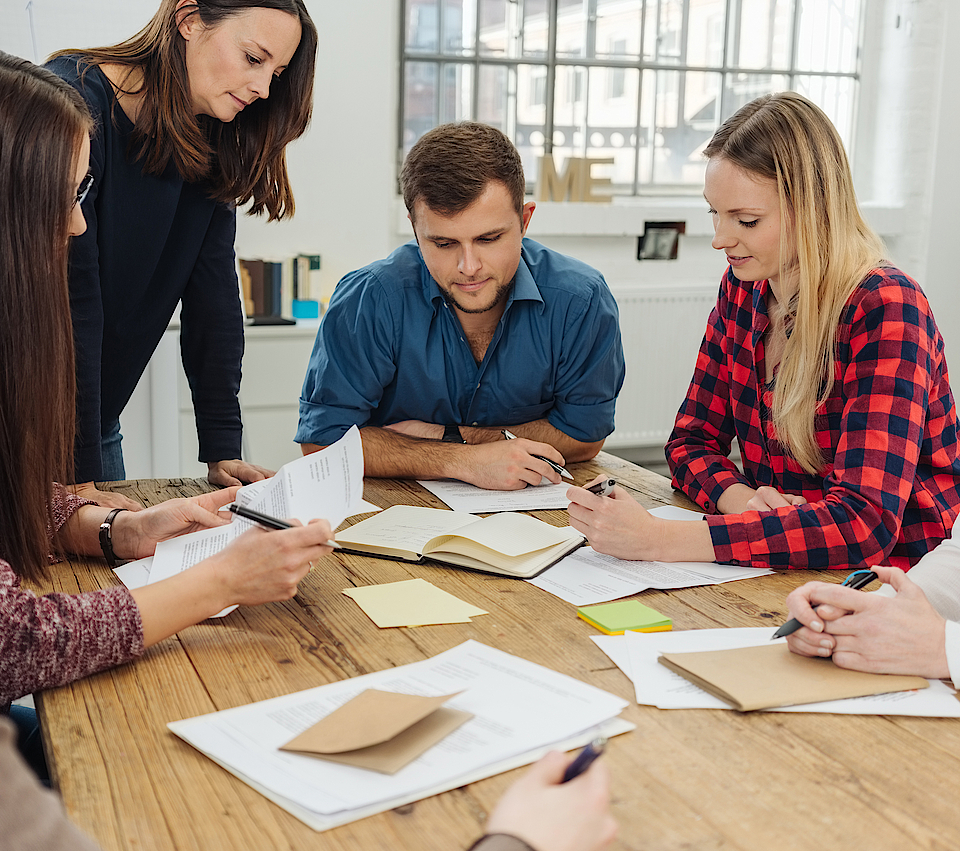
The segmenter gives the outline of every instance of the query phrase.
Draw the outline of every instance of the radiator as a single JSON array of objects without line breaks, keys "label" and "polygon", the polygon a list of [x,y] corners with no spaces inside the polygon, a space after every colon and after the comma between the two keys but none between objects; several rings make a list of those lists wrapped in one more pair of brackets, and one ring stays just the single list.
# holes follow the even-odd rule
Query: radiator
[{"label": "radiator", "polygon": [[716,284],[705,286],[612,287],[619,308],[621,331],[626,363],[626,377],[616,408],[615,430],[605,443],[606,448],[663,446],[669,435],[692,374],[709,313],[716,301]]}]

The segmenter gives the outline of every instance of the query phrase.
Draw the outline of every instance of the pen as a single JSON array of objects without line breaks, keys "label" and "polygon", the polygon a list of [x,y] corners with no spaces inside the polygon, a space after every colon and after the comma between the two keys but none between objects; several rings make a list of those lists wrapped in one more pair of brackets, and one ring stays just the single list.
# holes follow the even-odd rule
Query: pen
[{"label": "pen", "polygon": [[[541,455],[532,454],[532,457],[534,457],[545,462],[559,474],[562,476],[572,480],[573,476],[563,467],[548,458]],[[506,440],[516,439],[518,437],[507,430],[500,430]]]},{"label": "pen", "polygon": [[[233,503],[228,506],[228,510],[237,515],[246,519],[257,523],[264,527],[274,530],[281,530],[293,528],[292,524],[280,519],[271,516],[247,507]],[[334,540],[327,540],[326,545],[337,549],[341,549],[340,545]]]},{"label": "pen", "polygon": [[561,783],[565,783],[573,779],[586,771],[589,767],[603,752],[607,741],[605,737],[601,736],[595,739],[583,748],[577,756],[567,767],[562,778]]},{"label": "pen", "polygon": [[[862,570],[851,573],[841,585],[856,590],[863,588],[878,577],[875,572],[867,570]],[[791,618],[778,629],[774,634],[771,639],[772,640],[792,634],[803,626],[801,622],[795,618]]]},{"label": "pen", "polygon": [[612,478],[608,478],[588,487],[584,489],[590,492],[602,496],[607,496],[617,484],[616,480]]}]

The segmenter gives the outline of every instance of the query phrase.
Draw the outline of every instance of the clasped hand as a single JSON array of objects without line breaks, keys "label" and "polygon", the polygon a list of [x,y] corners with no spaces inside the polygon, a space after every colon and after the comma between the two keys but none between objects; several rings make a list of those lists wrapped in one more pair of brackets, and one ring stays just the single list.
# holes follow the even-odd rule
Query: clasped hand
[{"label": "clasped hand", "polygon": [[790,650],[800,655],[830,657],[839,667],[866,672],[916,675],[934,678],[949,676],[945,647],[945,621],[928,601],[923,591],[901,569],[879,566],[871,568],[881,581],[892,586],[896,593],[893,597],[859,591],[830,583],[810,582],[791,592],[786,599],[790,614],[805,625],[786,639]]}]

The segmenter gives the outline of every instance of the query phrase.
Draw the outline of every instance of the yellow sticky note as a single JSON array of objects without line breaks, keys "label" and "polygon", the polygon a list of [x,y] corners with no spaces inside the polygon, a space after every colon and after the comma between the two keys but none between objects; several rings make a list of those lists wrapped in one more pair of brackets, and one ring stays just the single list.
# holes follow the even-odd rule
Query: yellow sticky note
[{"label": "yellow sticky note", "polygon": [[463,601],[422,579],[414,579],[399,582],[345,589],[343,593],[354,600],[374,623],[380,628],[457,623],[467,623],[472,616],[489,613]]}]

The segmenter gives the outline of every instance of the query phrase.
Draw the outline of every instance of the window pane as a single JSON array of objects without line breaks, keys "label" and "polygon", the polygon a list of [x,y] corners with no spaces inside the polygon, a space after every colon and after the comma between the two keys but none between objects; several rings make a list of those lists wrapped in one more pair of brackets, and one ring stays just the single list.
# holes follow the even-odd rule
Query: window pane
[{"label": "window pane", "polygon": [[575,2],[565,3],[561,2],[558,12],[557,25],[557,56],[563,58],[582,58],[587,56],[587,16],[584,2]]},{"label": "window pane", "polygon": [[648,72],[644,73],[643,108],[645,143],[641,165],[641,177],[654,186],[699,186],[702,182],[705,163],[702,157],[703,149],[719,125],[718,121],[721,75],[717,73],[670,71]]},{"label": "window pane", "polygon": [[511,82],[512,70],[506,66],[494,65],[481,65],[480,72],[477,113],[477,120],[490,125],[508,133],[508,120],[512,122],[511,95]]},{"label": "window pane", "polygon": [[789,70],[792,52],[792,27],[794,15],[794,0],[740,0],[739,26],[732,27],[729,66],[741,68]]},{"label": "window pane", "polygon": [[731,116],[740,108],[749,102],[762,95],[789,89],[789,79],[786,75],[764,74],[735,73],[727,76],[723,102],[723,113],[721,121]]},{"label": "window pane", "polygon": [[444,0],[442,21],[443,39],[443,52],[448,54],[467,55],[474,53],[476,14],[476,7],[475,0]]},{"label": "window pane", "polygon": [[804,71],[828,71],[852,73],[856,71],[859,30],[860,0],[804,0],[803,4],[798,42],[797,69]]},{"label": "window pane", "polygon": [[433,62],[405,62],[403,117],[403,132],[402,147],[404,156],[423,134],[439,123],[437,106],[438,68]]},{"label": "window pane", "polygon": [[621,0],[597,0],[595,45],[591,55],[602,59],[609,58],[639,60],[641,39],[641,18],[642,2],[626,4]]},{"label": "window pane", "polygon": [[647,4],[647,19],[645,29],[644,59],[660,63],[677,64],[682,61],[683,47],[683,0],[661,0],[657,2]]},{"label": "window pane", "polygon": [[853,138],[853,127],[857,87],[856,81],[851,78],[839,77],[797,77],[795,81],[795,90],[807,97],[820,107],[832,121],[841,137],[849,157]]},{"label": "window pane", "polygon": [[441,73],[442,85],[439,102],[439,123],[445,123],[471,119],[474,113],[472,106],[474,69],[472,65],[460,63],[445,63]]},{"label": "window pane", "polygon": [[723,49],[726,14],[726,0],[695,0],[691,4],[688,25],[686,65],[723,67]]},{"label": "window pane", "polygon": [[407,0],[407,10],[405,31],[406,35],[405,40],[407,50],[413,52],[424,52],[433,53],[437,52],[439,43],[439,10],[437,0]]},{"label": "window pane", "polygon": [[523,4],[522,55],[526,58],[546,58],[548,51],[549,21],[549,5],[547,0],[526,0]]},{"label": "window pane", "polygon": [[516,32],[517,24],[515,12],[516,4],[505,0],[480,0],[479,40],[481,54],[501,56],[517,56],[516,39],[510,35]]},{"label": "window pane", "polygon": [[595,174],[613,179],[611,191],[617,194],[633,194],[636,166],[636,142],[638,95],[640,76],[639,69],[591,68],[589,72],[587,122],[584,132],[586,143],[585,155],[589,157],[614,158],[613,165],[595,166]]}]

